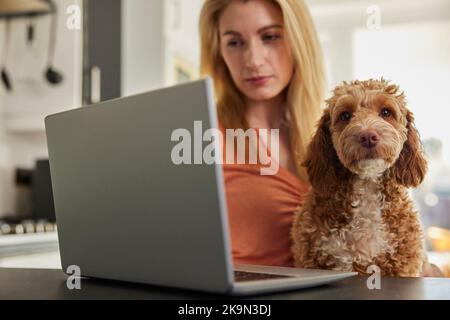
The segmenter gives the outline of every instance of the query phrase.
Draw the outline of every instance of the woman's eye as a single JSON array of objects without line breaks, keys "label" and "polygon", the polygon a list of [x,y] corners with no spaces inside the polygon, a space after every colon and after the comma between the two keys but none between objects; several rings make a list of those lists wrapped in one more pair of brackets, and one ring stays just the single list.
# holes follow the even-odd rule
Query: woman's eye
[{"label": "woman's eye", "polygon": [[280,36],[278,35],[265,35],[264,37],[263,35],[263,40],[266,41],[274,41],[280,38]]},{"label": "woman's eye", "polygon": [[387,108],[383,108],[380,113],[380,116],[384,118],[387,118],[391,116],[392,115],[391,111]]},{"label": "woman's eye", "polygon": [[349,121],[352,117],[352,114],[349,112],[342,112],[339,116],[339,118],[340,120],[345,122]]},{"label": "woman's eye", "polygon": [[240,45],[241,45],[242,42],[238,40],[233,40],[229,42],[228,43],[227,45],[231,47],[236,47]]}]

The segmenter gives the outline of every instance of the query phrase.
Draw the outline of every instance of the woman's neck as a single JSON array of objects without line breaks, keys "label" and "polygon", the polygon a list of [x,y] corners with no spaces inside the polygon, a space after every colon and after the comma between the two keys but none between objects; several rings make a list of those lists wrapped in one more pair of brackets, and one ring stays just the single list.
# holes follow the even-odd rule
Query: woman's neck
[{"label": "woman's neck", "polygon": [[281,94],[269,100],[257,101],[249,99],[246,99],[246,119],[248,123],[251,128],[280,128],[283,120],[286,106],[285,97]]}]

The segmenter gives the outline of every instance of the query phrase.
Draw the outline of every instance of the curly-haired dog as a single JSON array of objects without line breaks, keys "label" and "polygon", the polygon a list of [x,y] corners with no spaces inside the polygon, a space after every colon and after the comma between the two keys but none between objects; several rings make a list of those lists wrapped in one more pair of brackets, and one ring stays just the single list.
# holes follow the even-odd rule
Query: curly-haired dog
[{"label": "curly-haired dog", "polygon": [[292,250],[296,267],[330,269],[365,273],[369,265],[379,266],[383,275],[400,276],[419,276],[426,259],[421,224],[408,193],[408,188],[416,186],[422,182],[427,168],[417,130],[414,125],[413,115],[407,108],[404,94],[399,92],[399,87],[383,80],[345,82],[334,90],[334,96],[327,101],[328,106],[324,112],[308,150],[304,163],[313,188],[301,209],[296,213],[291,233],[293,244]]}]

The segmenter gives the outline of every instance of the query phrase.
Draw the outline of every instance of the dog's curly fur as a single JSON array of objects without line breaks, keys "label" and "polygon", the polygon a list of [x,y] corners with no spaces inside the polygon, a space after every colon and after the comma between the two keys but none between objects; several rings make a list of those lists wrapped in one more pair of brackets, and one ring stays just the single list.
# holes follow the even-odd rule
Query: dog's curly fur
[{"label": "dog's curly fur", "polygon": [[[334,90],[332,97],[326,101],[328,106],[319,122],[318,128],[311,142],[303,165],[306,166],[312,189],[303,205],[295,215],[291,236],[293,243],[292,250],[295,267],[331,269],[346,271],[356,271],[364,275],[369,265],[379,266],[383,275],[398,276],[419,276],[426,259],[422,230],[418,215],[408,194],[408,188],[417,186],[423,180],[427,167],[418,133],[415,127],[413,114],[407,109],[404,92],[400,93],[398,86],[383,79],[375,80],[345,82]],[[367,144],[367,133],[376,145]]]}]

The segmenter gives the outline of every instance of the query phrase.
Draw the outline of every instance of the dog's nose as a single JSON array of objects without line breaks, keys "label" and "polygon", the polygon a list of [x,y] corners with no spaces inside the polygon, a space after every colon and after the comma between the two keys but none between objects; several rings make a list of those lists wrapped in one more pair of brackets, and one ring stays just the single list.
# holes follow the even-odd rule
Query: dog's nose
[{"label": "dog's nose", "polygon": [[363,147],[370,149],[376,147],[379,141],[380,141],[380,137],[376,132],[371,130],[367,130],[367,131],[362,132],[359,137],[359,141]]}]

